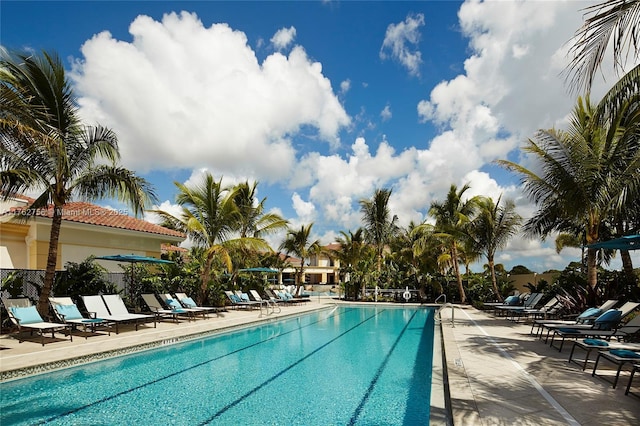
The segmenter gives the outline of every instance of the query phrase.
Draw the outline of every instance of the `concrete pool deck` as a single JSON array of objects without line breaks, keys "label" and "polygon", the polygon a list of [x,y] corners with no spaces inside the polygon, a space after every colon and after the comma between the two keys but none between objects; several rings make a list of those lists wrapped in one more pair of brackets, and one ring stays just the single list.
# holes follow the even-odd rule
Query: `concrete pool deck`
[{"label": "concrete pool deck", "polygon": [[[455,321],[451,321],[452,312],[451,308],[443,308],[441,324],[453,420],[454,425],[625,425],[640,424],[640,397],[623,395],[630,372],[623,372],[616,390],[604,379],[591,376],[589,367],[585,372],[575,364],[567,362],[572,344],[566,344],[562,352],[550,347],[529,334],[530,326],[523,323],[514,323],[467,306],[457,306],[454,311]],[[14,336],[0,335],[0,376],[4,381],[15,377],[14,371],[21,370],[33,373],[50,369],[42,364],[61,368],[75,363],[74,359],[98,359],[125,352],[132,346],[152,347],[172,343],[188,336],[196,336],[262,321],[257,310],[231,310],[218,317],[212,315],[210,319],[179,323],[159,322],[156,329],[152,324],[142,325],[138,331],[131,327],[123,328],[119,333],[91,335],[86,339],[77,331],[72,342],[67,339],[48,340],[43,348],[37,336],[20,344]],[[336,300],[313,297],[311,302],[282,308],[281,313],[267,317],[269,321],[314,310],[335,304]],[[640,376],[637,375],[634,387],[636,394],[640,394]]]}]

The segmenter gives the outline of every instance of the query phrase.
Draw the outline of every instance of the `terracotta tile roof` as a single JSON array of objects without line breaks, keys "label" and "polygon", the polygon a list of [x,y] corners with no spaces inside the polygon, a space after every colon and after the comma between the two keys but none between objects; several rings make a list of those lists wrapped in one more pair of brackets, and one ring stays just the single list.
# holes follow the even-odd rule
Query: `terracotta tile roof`
[{"label": "terracotta tile roof", "polygon": [[325,246],[324,248],[328,250],[340,250],[341,248],[341,244],[337,242],[333,242]]},{"label": "terracotta tile roof", "polygon": [[[63,208],[63,219],[68,221],[115,228],[136,231],[182,238],[186,237],[183,233],[160,226],[128,215],[127,210],[119,210],[109,209],[85,202],[69,202]],[[35,214],[35,216],[53,218],[53,205],[46,209],[39,209],[31,213]],[[18,214],[29,209],[26,207],[13,207],[4,214]],[[20,197],[26,199],[27,201],[32,202],[28,197]]]}]

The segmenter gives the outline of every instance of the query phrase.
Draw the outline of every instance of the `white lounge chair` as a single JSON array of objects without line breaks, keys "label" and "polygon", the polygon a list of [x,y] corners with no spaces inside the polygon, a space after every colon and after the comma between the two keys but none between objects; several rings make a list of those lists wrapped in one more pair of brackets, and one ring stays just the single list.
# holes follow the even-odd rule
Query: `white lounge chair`
[{"label": "white lounge chair", "polygon": [[3,303],[11,320],[18,328],[18,339],[20,343],[25,340],[19,337],[22,331],[29,331],[31,336],[35,330],[41,337],[41,342],[43,347],[45,344],[45,333],[50,332],[53,339],[55,337],[55,331],[64,330],[68,335],[71,342],[72,340],[72,332],[71,334],[72,325],[68,324],[50,322],[44,321],[38,312],[35,306],[32,305],[29,299],[23,298],[17,299],[3,299]]},{"label": "white lounge chair", "polygon": [[54,313],[60,322],[71,324],[75,328],[78,326],[82,326],[85,339],[87,339],[87,329],[91,329],[91,333],[95,334],[98,327],[104,327],[110,336],[110,328],[113,323],[101,318],[86,318],[82,315],[77,306],[70,297],[50,297],[49,300]]},{"label": "white lounge chair", "polygon": [[[194,300],[190,297],[189,297],[184,293],[175,293],[176,299],[185,307],[191,309],[199,310],[207,312],[214,312],[219,314],[220,308],[216,307],[198,306]],[[171,295],[166,295],[169,296]]]},{"label": "white lounge chair", "polygon": [[157,317],[159,319],[165,318],[170,319],[176,322],[179,322],[180,317],[186,317],[190,322],[194,315],[194,314],[184,309],[166,309],[160,302],[157,298],[155,294],[141,294],[142,297],[150,312],[154,313]]},{"label": "white lounge chair", "polygon": [[177,299],[173,297],[169,294],[160,294],[159,296],[166,305],[171,309],[176,310],[180,310],[185,311],[191,313],[193,318],[197,315],[202,315],[203,319],[208,317],[208,313],[212,311],[209,308],[205,309],[189,307],[185,306]]},{"label": "white lounge chair", "polygon": [[89,313],[93,313],[97,318],[101,318],[115,323],[116,327],[116,334],[119,334],[119,323],[135,323],[136,332],[140,322],[148,322],[153,320],[155,329],[156,325],[156,319],[155,315],[150,315],[130,313],[119,295],[99,295],[81,296],[86,309]]}]

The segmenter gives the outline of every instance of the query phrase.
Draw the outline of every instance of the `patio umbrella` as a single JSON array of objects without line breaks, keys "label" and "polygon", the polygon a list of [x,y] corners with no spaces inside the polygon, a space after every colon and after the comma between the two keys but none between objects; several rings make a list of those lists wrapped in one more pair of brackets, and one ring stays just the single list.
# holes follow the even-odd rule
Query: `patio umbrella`
[{"label": "patio umbrella", "polygon": [[280,270],[264,267],[253,267],[251,268],[247,268],[239,269],[238,272],[254,272],[258,273],[265,274],[265,282],[269,281],[266,277],[267,274],[278,274]]},{"label": "patio umbrella", "polygon": [[591,244],[586,247],[596,249],[627,250],[633,250],[640,249],[640,235],[629,235],[614,239]]},{"label": "patio umbrella", "polygon": [[254,268],[249,268],[239,269],[239,272],[251,272],[270,273],[276,273],[280,272],[276,269],[269,268],[263,267],[252,267]]}]

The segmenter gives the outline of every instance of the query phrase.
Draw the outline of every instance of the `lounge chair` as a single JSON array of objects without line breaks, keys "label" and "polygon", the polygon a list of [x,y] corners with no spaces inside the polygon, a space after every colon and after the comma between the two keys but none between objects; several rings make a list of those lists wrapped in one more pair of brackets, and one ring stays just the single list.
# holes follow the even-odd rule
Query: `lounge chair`
[{"label": "lounge chair", "polygon": [[501,302],[487,302],[483,303],[483,309],[490,311],[495,311],[497,307],[502,306],[519,306],[523,305],[523,302],[529,294],[525,293],[523,294],[515,294],[507,297]]},{"label": "lounge chair", "polygon": [[237,309],[238,308],[252,309],[259,306],[261,302],[253,301],[248,301],[244,300],[239,296],[233,292],[228,290],[223,291],[228,298],[231,303],[231,306]]},{"label": "lounge chair", "polygon": [[[640,351],[640,344],[636,343],[619,342],[615,342],[588,338],[575,341],[569,356],[568,363],[573,362],[581,366],[583,371],[585,370],[590,358],[590,354],[595,351],[604,351],[620,349]],[[576,349],[580,349],[585,352],[584,359],[582,359],[580,365],[574,357],[576,353]]]},{"label": "lounge chair", "polygon": [[538,319],[538,320],[554,318],[558,316],[565,306],[562,300],[556,296],[554,296],[544,305],[538,309],[526,309],[519,312],[518,319],[521,317],[530,318],[531,316],[534,320]]},{"label": "lounge chair", "polygon": [[[269,299],[263,299],[260,295],[256,290],[251,289],[250,291],[251,295],[254,299],[255,300],[264,304],[267,309],[268,314],[272,313],[279,313],[281,312],[281,308],[277,302]],[[270,310],[272,311],[269,313],[269,309]],[[277,312],[276,311],[277,308]]]},{"label": "lounge chair", "polygon": [[[573,319],[554,320],[542,319],[533,321],[530,333],[542,337],[542,333],[546,327],[553,326],[570,327],[579,324],[591,324],[599,316],[603,313],[612,308],[618,303],[618,300],[610,299],[612,300],[608,300],[598,307],[594,308],[588,308],[578,315]],[[633,304],[625,304],[622,308],[633,307]]]},{"label": "lounge chair", "polygon": [[272,302],[281,304],[282,305],[291,305],[299,302],[291,297],[287,299],[285,295],[281,294],[280,290],[273,289],[273,290],[269,289],[265,289],[265,294],[269,297]]},{"label": "lounge chair", "polygon": [[155,329],[156,325],[156,319],[154,315],[150,315],[129,313],[120,296],[116,294],[114,295],[95,295],[81,296],[86,309],[93,316],[109,321],[114,323],[116,328],[116,334],[119,334],[119,324],[124,323],[135,323],[135,329],[137,332],[140,322],[146,322],[153,320]]},{"label": "lounge chair", "polygon": [[3,299],[3,303],[11,320],[18,328],[18,339],[20,343],[25,340],[20,338],[21,331],[29,331],[32,336],[34,331],[40,335],[42,347],[45,345],[45,333],[51,332],[51,337],[55,339],[55,331],[63,330],[68,334],[70,342],[72,339],[72,332],[71,334],[72,325],[68,324],[50,322],[44,321],[38,312],[35,306],[32,305],[29,299],[23,298],[17,299]]},{"label": "lounge chair", "polygon": [[282,290],[275,290],[276,295],[280,297],[281,300],[284,300],[291,303],[295,303],[310,302],[310,298],[295,297],[289,292],[285,289],[280,289]]},{"label": "lounge chair", "polygon": [[506,315],[507,317],[520,311],[523,311],[527,309],[535,309],[538,304],[542,299],[544,295],[543,293],[533,293],[524,301],[523,305],[519,306],[506,305],[500,306],[501,305],[495,306],[495,313],[498,314],[498,313]]},{"label": "lounge chair", "polygon": [[[184,293],[175,293],[175,298],[186,308],[205,312],[210,313],[216,313],[219,315],[220,308],[216,307],[198,306],[194,300],[190,297],[189,297]],[[165,296],[170,296],[169,294]]]},{"label": "lounge chair", "polygon": [[178,323],[180,317],[186,317],[190,321],[194,318],[194,313],[185,309],[177,309],[170,308],[168,309],[163,306],[158,299],[155,294],[141,294],[142,297],[149,311],[155,314],[157,319],[161,319],[165,318],[170,319]]},{"label": "lounge chair", "polygon": [[620,374],[624,366],[628,364],[635,364],[640,362],[640,352],[626,349],[614,349],[607,351],[600,351],[598,355],[592,372],[592,376],[596,376],[596,373],[601,360],[605,359],[617,366],[616,373],[612,382],[612,387],[615,388],[618,382]]},{"label": "lounge chair", "polygon": [[625,390],[625,395],[629,395],[632,394],[630,390],[631,390],[633,380],[634,380],[635,373],[640,372],[640,363],[636,363],[638,364],[634,364],[634,365],[629,378],[628,383]]},{"label": "lounge chair", "polygon": [[49,299],[52,309],[58,320],[67,324],[71,324],[75,328],[82,326],[85,339],[87,339],[87,329],[91,330],[91,333],[96,334],[96,329],[99,327],[103,327],[107,330],[109,335],[112,323],[101,318],[86,318],[82,315],[77,306],[70,297],[50,297]]},{"label": "lounge chair", "polygon": [[[598,318],[590,328],[561,328],[553,329],[550,346],[555,347],[554,343],[556,336],[562,339],[559,349],[561,352],[565,338],[600,338],[609,340],[614,337],[620,340],[624,340],[640,334],[640,315],[636,316],[624,325],[620,319],[614,328],[606,325],[601,325],[599,319],[602,318],[602,322],[609,324],[616,320],[611,320],[605,316],[615,310],[609,310]],[[611,317],[616,319],[616,316]]]},{"label": "lounge chair", "polygon": [[208,318],[208,313],[212,311],[209,309],[205,309],[193,308],[185,306],[176,298],[175,298],[169,294],[159,294],[161,301],[167,305],[171,309],[179,310],[183,310],[192,313],[193,318],[197,315],[202,315],[203,319]]},{"label": "lounge chair", "polygon": [[527,318],[531,316],[533,317],[540,316],[546,316],[552,308],[556,306],[561,304],[560,300],[555,296],[548,300],[542,307],[538,308],[537,305],[542,302],[543,294],[539,292],[539,296],[538,300],[533,302],[533,306],[528,307],[522,306],[524,307],[517,306],[512,309],[507,309],[507,320],[518,321],[523,317]]}]

